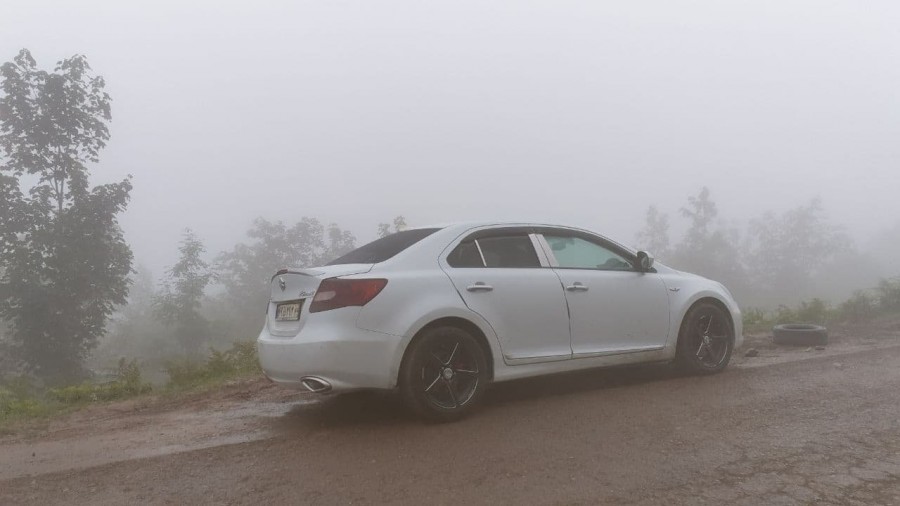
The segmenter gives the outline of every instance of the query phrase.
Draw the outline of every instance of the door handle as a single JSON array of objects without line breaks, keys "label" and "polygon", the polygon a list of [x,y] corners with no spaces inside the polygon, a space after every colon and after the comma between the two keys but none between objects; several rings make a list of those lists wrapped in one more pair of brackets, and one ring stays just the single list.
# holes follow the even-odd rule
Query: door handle
[{"label": "door handle", "polygon": [[572,285],[566,286],[566,290],[569,291],[588,291],[589,289],[588,287],[580,282],[574,282]]},{"label": "door handle", "polygon": [[484,283],[479,281],[471,285],[467,286],[467,290],[471,292],[484,291],[492,291],[493,287]]}]

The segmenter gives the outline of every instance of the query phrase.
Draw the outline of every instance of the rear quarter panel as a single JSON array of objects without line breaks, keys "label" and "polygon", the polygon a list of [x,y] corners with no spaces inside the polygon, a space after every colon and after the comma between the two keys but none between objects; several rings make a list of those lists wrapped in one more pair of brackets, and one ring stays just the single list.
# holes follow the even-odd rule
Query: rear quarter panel
[{"label": "rear quarter panel", "polygon": [[363,329],[402,337],[391,367],[391,376],[396,380],[404,353],[413,337],[428,324],[438,319],[452,317],[465,319],[478,327],[486,337],[492,353],[495,368],[503,365],[497,365],[497,359],[502,356],[497,344],[497,339],[489,324],[478,315],[467,308],[446,274],[438,268],[418,270],[377,271],[376,269],[362,277],[383,277],[388,279],[388,284],[380,294],[362,308],[357,318],[357,326]]}]

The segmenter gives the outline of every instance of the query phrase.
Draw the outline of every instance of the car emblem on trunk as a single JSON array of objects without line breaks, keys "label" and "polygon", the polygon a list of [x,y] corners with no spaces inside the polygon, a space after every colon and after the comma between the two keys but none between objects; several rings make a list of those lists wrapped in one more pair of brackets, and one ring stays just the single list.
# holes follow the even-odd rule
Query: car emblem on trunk
[{"label": "car emblem on trunk", "polygon": [[279,277],[279,285],[281,290],[284,291],[286,290],[286,281],[283,277]]}]

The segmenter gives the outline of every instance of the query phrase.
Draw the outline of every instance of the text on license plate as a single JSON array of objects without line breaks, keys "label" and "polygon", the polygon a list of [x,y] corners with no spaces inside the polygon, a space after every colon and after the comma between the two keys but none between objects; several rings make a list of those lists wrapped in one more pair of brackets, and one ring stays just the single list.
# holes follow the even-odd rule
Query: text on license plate
[{"label": "text on license plate", "polygon": [[275,319],[277,321],[295,321],[299,320],[301,304],[301,302],[291,302],[289,303],[282,303],[277,305]]}]

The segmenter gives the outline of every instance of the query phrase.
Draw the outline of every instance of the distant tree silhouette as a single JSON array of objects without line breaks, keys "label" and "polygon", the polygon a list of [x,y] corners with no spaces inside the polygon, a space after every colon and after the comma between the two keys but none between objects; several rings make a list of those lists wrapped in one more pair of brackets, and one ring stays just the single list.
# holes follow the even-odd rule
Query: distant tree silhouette
[{"label": "distant tree silhouette", "polygon": [[262,310],[269,299],[269,282],[276,270],[287,267],[308,267],[322,265],[355,248],[355,237],[349,231],[343,230],[334,223],[326,228],[317,218],[304,218],[290,227],[279,221],[274,222],[261,218],[256,218],[247,234],[253,241],[235,245],[232,249],[219,255],[215,266],[219,282],[226,288],[217,312],[227,325],[222,325],[222,331],[237,339],[251,337],[260,330]]},{"label": "distant tree silhouette", "polygon": [[669,255],[670,250],[669,227],[669,220],[668,215],[660,212],[656,207],[651,205],[648,209],[646,215],[644,228],[637,233],[636,240],[639,248],[648,251],[657,258],[664,259]]},{"label": "distant tree silhouette", "polygon": [[167,272],[166,277],[161,281],[162,289],[154,300],[155,314],[165,325],[173,329],[176,338],[187,355],[197,357],[209,333],[209,322],[200,313],[201,304],[206,288],[213,279],[213,273],[209,266],[202,258],[205,248],[195,233],[186,228],[179,248],[180,258]]},{"label": "distant tree silhouette", "polygon": [[378,236],[381,237],[386,237],[386,236],[403,230],[407,228],[406,219],[402,215],[398,215],[400,216],[395,217],[392,224],[386,223],[380,223],[378,227]]}]

